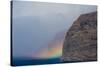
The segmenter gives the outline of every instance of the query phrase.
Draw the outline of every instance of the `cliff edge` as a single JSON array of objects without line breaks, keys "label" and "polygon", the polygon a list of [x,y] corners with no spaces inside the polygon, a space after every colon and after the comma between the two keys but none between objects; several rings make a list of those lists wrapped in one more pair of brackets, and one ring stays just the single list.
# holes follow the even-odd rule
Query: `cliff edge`
[{"label": "cliff edge", "polygon": [[97,12],[93,12],[89,13],[80,15],[78,19],[73,23],[71,27],[66,34],[63,46],[63,50],[61,60],[62,62],[71,61],[96,61],[97,59]]}]

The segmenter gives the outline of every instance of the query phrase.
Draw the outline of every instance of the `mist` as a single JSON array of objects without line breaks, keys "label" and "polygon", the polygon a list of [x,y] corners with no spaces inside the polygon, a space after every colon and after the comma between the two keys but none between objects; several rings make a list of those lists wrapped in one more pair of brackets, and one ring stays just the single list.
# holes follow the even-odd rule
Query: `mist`
[{"label": "mist", "polygon": [[24,1],[13,1],[13,6],[12,4],[13,8],[12,17],[13,28],[12,32],[13,30],[13,56],[18,57],[23,56],[21,57],[26,56],[28,56],[32,54],[35,54],[38,50],[47,48],[48,47],[47,43],[51,41],[57,33],[58,33],[63,30],[66,30],[67,33],[67,31],[75,20],[82,14],[96,11],[97,10],[97,6],[93,5],[84,5],[68,4],[64,4],[50,3],[34,2],[30,1],[32,2]]}]

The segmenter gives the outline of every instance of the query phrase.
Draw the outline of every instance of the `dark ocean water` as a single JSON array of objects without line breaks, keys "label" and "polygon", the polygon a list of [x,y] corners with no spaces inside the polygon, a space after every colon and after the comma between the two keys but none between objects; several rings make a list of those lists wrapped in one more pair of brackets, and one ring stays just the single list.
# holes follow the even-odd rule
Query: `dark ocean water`
[{"label": "dark ocean water", "polygon": [[[19,57],[21,58],[12,58],[11,62],[11,66],[19,66],[32,65],[39,65],[48,64],[52,64],[65,63],[69,63],[82,62],[90,62],[88,61],[69,61],[63,62],[65,61],[61,62],[60,58],[56,58],[46,59],[36,59],[23,57]],[[91,61],[92,61],[92,60],[91,59]],[[93,61],[94,61],[94,60],[93,59]]]},{"label": "dark ocean water", "polygon": [[21,57],[23,58],[13,58],[11,64],[12,66],[16,66],[29,65],[37,65],[48,64],[52,64],[61,63],[60,58],[56,58],[46,59],[37,59],[29,58],[25,58]]}]

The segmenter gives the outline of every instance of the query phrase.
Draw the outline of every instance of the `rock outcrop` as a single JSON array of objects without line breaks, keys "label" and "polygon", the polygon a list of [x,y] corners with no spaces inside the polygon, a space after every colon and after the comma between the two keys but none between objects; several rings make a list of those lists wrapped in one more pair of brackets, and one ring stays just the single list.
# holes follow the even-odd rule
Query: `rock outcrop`
[{"label": "rock outcrop", "polygon": [[63,46],[63,50],[61,60],[63,62],[70,61],[68,62],[73,61],[96,61],[97,59],[97,12],[91,12],[93,13],[89,13],[81,15],[79,17],[72,25],[71,27],[66,34]]}]

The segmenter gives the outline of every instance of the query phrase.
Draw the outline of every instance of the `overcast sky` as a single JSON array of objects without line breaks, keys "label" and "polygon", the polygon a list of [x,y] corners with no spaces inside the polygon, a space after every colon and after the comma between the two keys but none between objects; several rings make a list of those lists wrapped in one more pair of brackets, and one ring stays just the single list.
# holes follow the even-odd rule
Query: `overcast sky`
[{"label": "overcast sky", "polygon": [[44,48],[48,46],[44,43],[47,43],[54,38],[54,36],[58,33],[63,30],[66,30],[67,31],[72,24],[79,16],[81,14],[92,12],[97,10],[97,7],[92,5],[81,5],[65,4],[49,3],[33,2],[18,1],[14,1],[12,7],[13,5],[13,17],[12,15],[13,23],[13,51],[14,56],[24,56],[28,54],[35,53],[39,48],[40,50],[40,47]]}]

